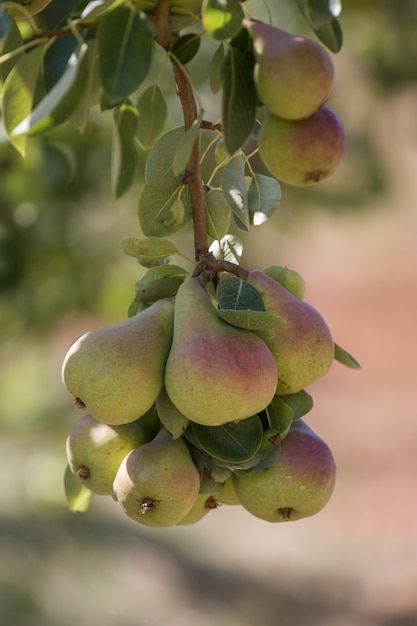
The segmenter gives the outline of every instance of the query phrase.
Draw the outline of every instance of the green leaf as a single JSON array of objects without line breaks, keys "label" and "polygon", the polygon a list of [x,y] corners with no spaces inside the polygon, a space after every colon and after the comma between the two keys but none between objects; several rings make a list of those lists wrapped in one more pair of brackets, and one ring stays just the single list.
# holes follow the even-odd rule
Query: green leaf
[{"label": "green leaf", "polygon": [[85,61],[87,68],[87,80],[84,91],[80,95],[77,105],[70,115],[70,121],[73,125],[80,133],[84,132],[88,119],[89,112],[91,107],[99,103],[102,91],[102,88],[97,69],[98,62],[97,55],[97,40],[92,39],[88,41],[88,48]]},{"label": "green leaf", "polygon": [[346,366],[353,369],[362,369],[362,368],[358,361],[351,355],[345,350],[335,343],[334,345],[335,351],[334,357],[337,361]]},{"label": "green leaf", "polygon": [[185,171],[192,152],[193,147],[196,141],[199,137],[200,127],[203,114],[203,110],[201,110],[198,115],[197,119],[195,119],[191,125],[178,141],[174,154],[172,165],[172,169],[174,176],[178,176]]},{"label": "green leaf", "polygon": [[285,323],[285,321],[279,316],[269,312],[249,309],[241,310],[236,310],[222,309],[218,311],[218,316],[228,323],[236,327],[253,331],[265,331],[272,332]]},{"label": "green leaf", "polygon": [[223,467],[213,458],[199,448],[190,426],[185,432],[184,435],[187,440],[189,449],[193,462],[197,469],[200,475],[200,493],[206,493],[213,494],[222,491],[224,481],[231,476],[231,471],[227,467]]},{"label": "green leaf", "polygon": [[235,221],[238,227],[243,230],[249,231],[250,225],[248,199],[245,175],[245,162],[243,156],[239,154],[233,157],[225,166],[222,171],[221,184],[223,192],[228,203],[232,210]]},{"label": "green leaf", "polygon": [[215,39],[220,40],[225,40],[233,37],[241,30],[242,21],[244,17],[244,13],[239,0],[203,0],[202,9],[202,20],[203,26],[209,35]]},{"label": "green leaf", "polygon": [[135,140],[138,118],[138,110],[129,102],[123,104],[114,111],[114,122],[113,137],[111,153],[111,184],[113,195],[117,198],[121,197],[130,187],[133,183],[136,171],[137,159],[137,152]]},{"label": "green leaf", "polygon": [[15,21],[10,18],[6,11],[2,11],[1,15],[6,22],[6,28],[7,32],[0,38],[0,56],[3,56],[12,53],[9,59],[0,63],[0,87],[2,86],[11,70],[22,56],[24,51],[17,52],[15,51],[23,46],[23,40],[19,29]]},{"label": "green leaf", "polygon": [[140,259],[150,260],[157,259],[161,259],[178,253],[178,250],[174,243],[166,239],[155,237],[148,237],[144,238],[128,238],[121,241],[121,246],[125,255]]},{"label": "green leaf", "polygon": [[215,189],[210,189],[205,196],[205,206],[206,220],[207,234],[214,239],[221,240],[227,233],[229,229],[231,217],[231,210],[229,205],[225,198],[224,194],[220,191]]},{"label": "green leaf", "polygon": [[242,310],[251,309],[255,311],[266,311],[262,297],[254,286],[236,276],[231,275],[227,275],[219,281],[216,292],[216,296],[221,309],[234,310]]},{"label": "green leaf", "polygon": [[253,76],[253,67],[245,55],[237,48],[230,45],[222,67],[223,75],[222,113],[223,125],[223,131],[227,149],[230,154],[234,154],[244,143],[250,135],[256,119],[257,96]]},{"label": "green leaf", "polygon": [[88,78],[88,63],[86,59],[88,44],[82,44],[78,52],[71,55],[64,73],[58,81],[29,114],[20,123],[13,131],[13,136],[25,135],[32,136],[42,134],[66,122],[76,107],[78,102],[86,87]]},{"label": "green leaf", "polygon": [[255,174],[250,184],[248,191],[248,203],[250,224],[259,225],[263,223],[273,215],[279,205],[281,197],[281,189],[278,181],[274,178],[265,175]]},{"label": "green leaf", "polygon": [[338,21],[339,20],[334,19],[319,26],[315,26],[314,30],[316,34],[323,44],[327,46],[331,51],[335,53],[339,52],[342,47],[343,43],[343,32]]},{"label": "green leaf", "polygon": [[150,268],[141,279],[135,283],[135,300],[140,302],[151,303],[163,298],[171,297],[175,295],[180,285],[189,274],[186,270],[174,264],[167,264]]},{"label": "green leaf", "polygon": [[274,441],[274,434],[281,440],[285,437],[289,430],[294,418],[294,412],[291,406],[282,399],[276,395],[266,409],[271,431],[271,437]]},{"label": "green leaf", "polygon": [[137,108],[139,113],[139,117],[137,131],[137,137],[141,145],[145,149],[150,149],[163,132],[165,126],[167,114],[167,108],[165,100],[161,90],[156,83],[147,88],[140,96],[137,103]]},{"label": "green leaf", "polygon": [[211,91],[216,94],[222,89],[223,83],[223,65],[225,58],[224,47],[222,42],[218,47],[212,58],[210,62],[209,71],[209,82]]},{"label": "green leaf", "polygon": [[323,43],[332,51],[336,53],[341,49],[343,42],[343,33],[337,18],[339,16],[341,8],[341,2],[338,0],[296,0],[300,10],[312,29]]},{"label": "green leaf", "polygon": [[172,192],[177,189],[181,182],[181,177],[174,173],[172,165],[178,144],[185,134],[184,127],[177,127],[167,132],[159,138],[152,148],[148,155],[145,165],[145,180],[150,191],[159,193]]},{"label": "green leaf", "polygon": [[243,420],[236,423],[232,422],[219,426],[205,426],[198,424],[192,423],[191,428],[198,444],[201,449],[211,456],[224,462],[231,463],[238,463],[246,461],[254,456],[259,449],[262,443],[263,433],[262,423],[259,417],[256,415]]},{"label": "green leaf", "polygon": [[153,236],[158,237],[168,236],[180,230],[191,220],[192,214],[192,209],[190,191],[189,186],[179,186],[174,192],[164,193],[154,192],[146,184],[139,198],[138,209],[138,214],[140,226],[144,235],[149,237]]},{"label": "green leaf", "polygon": [[275,265],[271,265],[263,269],[264,273],[278,282],[297,298],[301,300],[303,299],[305,291],[305,281],[299,273],[285,266]]},{"label": "green leaf", "polygon": [[40,45],[22,56],[10,72],[5,82],[2,97],[2,111],[3,123],[6,134],[13,145],[20,153],[23,157],[25,155],[26,139],[26,135],[14,135],[13,132],[30,113],[32,109],[36,88],[41,67],[41,62],[45,49],[45,45]]},{"label": "green leaf", "polygon": [[243,250],[243,246],[241,240],[237,237],[228,233],[219,241],[215,241],[210,245],[209,250],[217,260],[223,260],[238,264],[241,258]]},{"label": "green leaf", "polygon": [[114,105],[118,104],[124,100],[141,85],[147,75],[150,68],[153,54],[154,38],[154,30],[146,15],[126,7],[119,7],[104,16],[98,28],[98,41],[99,69],[103,86],[108,102]]},{"label": "green leaf", "polygon": [[112,11],[120,5],[125,4],[126,0],[91,0],[86,6],[83,10],[81,16],[84,19],[96,19]]},{"label": "green leaf", "polygon": [[73,35],[71,34],[65,37],[60,37],[56,39],[52,43],[46,50],[43,60],[43,79],[46,91],[50,91],[63,75],[67,67],[71,57],[76,52],[79,47],[79,40]]},{"label": "green leaf", "polygon": [[190,423],[187,417],[186,417],[177,409],[168,396],[164,388],[163,387],[156,401],[156,407],[159,419],[161,423],[171,434],[174,440],[182,436]]},{"label": "green leaf", "polygon": [[285,402],[289,406],[290,406],[293,412],[293,420],[299,419],[312,410],[314,404],[312,396],[304,390],[299,391],[299,392],[291,394],[284,394],[279,396],[281,400]]},{"label": "green leaf", "polygon": [[81,482],[71,471],[69,465],[67,465],[64,475],[64,488],[67,501],[69,507],[72,512],[85,512],[89,507],[93,494],[94,493],[84,486]]},{"label": "green leaf", "polygon": [[188,64],[194,57],[197,53],[199,49],[201,41],[201,35],[194,33],[187,33],[176,40],[172,48],[171,52],[175,62],[184,65]]}]

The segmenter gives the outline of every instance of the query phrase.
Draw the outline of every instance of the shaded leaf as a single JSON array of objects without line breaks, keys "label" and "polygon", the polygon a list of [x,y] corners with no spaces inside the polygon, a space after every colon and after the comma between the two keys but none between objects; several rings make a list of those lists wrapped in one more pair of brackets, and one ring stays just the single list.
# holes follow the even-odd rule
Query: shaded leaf
[{"label": "shaded leaf", "polygon": [[223,169],[221,180],[221,184],[223,192],[228,203],[232,210],[233,216],[239,228],[248,231],[250,226],[248,200],[245,175],[245,162],[243,156],[239,154],[235,156],[227,163]]},{"label": "shaded leaf", "polygon": [[335,343],[334,345],[335,351],[334,357],[337,361],[346,366],[353,369],[362,369],[361,366],[357,360],[345,350]]},{"label": "shaded leaf", "polygon": [[3,21],[3,35],[0,39],[0,56],[6,55],[9,53],[13,53],[9,59],[0,63],[0,86],[3,84],[10,71],[16,64],[23,54],[23,50],[19,52],[16,52],[23,44],[22,36],[16,22],[10,18],[6,11],[1,11],[0,15]]},{"label": "shaded leaf", "polygon": [[165,126],[167,113],[167,107],[161,90],[158,85],[154,84],[147,88],[140,96],[137,103],[137,107],[139,115],[137,130],[137,137],[141,145],[146,149],[151,148],[163,131]]},{"label": "shaded leaf", "polygon": [[219,241],[215,241],[210,245],[209,250],[217,260],[223,260],[238,264],[241,258],[243,250],[243,246],[241,240],[237,237],[228,233]]},{"label": "shaded leaf", "polygon": [[225,59],[225,55],[224,48],[223,44],[221,43],[214,54],[210,62],[209,71],[209,82],[211,90],[214,94],[218,93],[222,89],[223,83],[223,64]]},{"label": "shaded leaf", "polygon": [[87,49],[85,62],[87,67],[87,79],[85,87],[79,98],[75,108],[70,115],[70,121],[79,132],[84,132],[88,119],[89,112],[91,107],[99,103],[102,90],[99,74],[97,70],[98,61],[97,58],[97,40],[89,40]]},{"label": "shaded leaf", "polygon": [[151,303],[162,298],[171,297],[175,295],[180,285],[189,274],[186,270],[174,264],[168,264],[155,267],[149,269],[142,278],[135,283],[135,300],[142,302]]},{"label": "shaded leaf", "polygon": [[262,424],[259,417],[256,415],[243,420],[237,423],[231,422],[218,426],[208,426],[192,423],[191,428],[198,444],[201,449],[211,456],[222,461],[229,463],[238,463],[251,459],[261,446],[263,434]]},{"label": "shaded leaf", "polygon": [[327,46],[331,51],[335,53],[339,52],[342,47],[343,43],[343,32],[338,21],[339,20],[334,19],[319,26],[314,27],[314,31],[323,44]]},{"label": "shaded leaf", "polygon": [[70,509],[73,512],[85,512],[89,507],[93,494],[94,493],[82,484],[81,480],[76,477],[71,471],[69,465],[67,465],[64,475],[64,487],[66,499]]},{"label": "shaded leaf", "polygon": [[340,0],[296,0],[300,10],[312,29],[323,43],[332,51],[336,53],[341,49],[343,42],[343,32],[337,19],[341,10],[341,4]]},{"label": "shaded leaf", "polygon": [[128,238],[121,241],[121,246],[125,255],[140,259],[160,259],[178,253],[177,248],[174,243],[166,239],[155,237],[148,237],[144,238]]},{"label": "shaded leaf", "polygon": [[205,197],[206,224],[207,230],[207,234],[214,239],[221,240],[227,233],[229,229],[231,217],[231,209],[225,198],[224,193],[215,189],[213,189],[208,191]]},{"label": "shaded leaf", "polygon": [[231,275],[227,275],[220,280],[216,290],[216,296],[221,309],[236,310],[242,310],[251,309],[255,311],[266,311],[262,297],[254,286],[236,276]]},{"label": "shaded leaf", "polygon": [[230,39],[236,35],[241,28],[244,13],[239,0],[203,0],[202,9],[202,22],[205,29],[208,34],[215,39],[220,40]]},{"label": "shaded leaf", "polygon": [[190,191],[189,186],[180,186],[174,192],[164,193],[160,193],[153,191],[146,185],[140,194],[138,206],[138,216],[141,229],[144,235],[149,236],[162,237],[179,231],[191,220],[192,214],[192,209]]},{"label": "shaded leaf", "polygon": [[174,176],[178,176],[185,171],[193,149],[194,144],[199,137],[200,127],[203,113],[202,109],[198,115],[197,119],[195,119],[191,125],[178,141],[174,154],[172,165],[172,169]]},{"label": "shaded leaf", "polygon": [[129,102],[123,104],[114,111],[114,124],[112,145],[111,152],[111,184],[113,195],[117,198],[121,197],[130,187],[133,183],[136,171],[137,159],[137,151],[135,141],[135,137],[138,119],[138,110]]},{"label": "shaded leaf", "polygon": [[273,215],[279,205],[281,197],[281,189],[279,183],[275,178],[259,174],[255,174],[250,184],[248,191],[248,204],[250,224],[259,225],[263,223]]},{"label": "shaded leaf", "polygon": [[208,493],[213,494],[222,491],[224,481],[231,476],[231,471],[227,467],[223,467],[213,458],[199,448],[190,426],[185,432],[184,435],[187,440],[189,449],[193,462],[197,469],[200,475],[200,493]]},{"label": "shaded leaf", "polygon": [[64,73],[71,57],[76,52],[79,47],[79,40],[73,35],[71,34],[65,37],[58,37],[46,50],[43,60],[43,79],[46,91],[50,91],[55,84],[57,83]]},{"label": "shaded leaf", "polygon": [[[282,440],[287,435],[294,418],[294,412],[291,406],[282,399],[276,395],[266,409],[271,430],[276,433],[278,440]],[[271,437],[274,441],[274,436],[272,433]]]},{"label": "shaded leaf", "polygon": [[221,318],[228,323],[236,327],[253,331],[274,331],[279,327],[286,323],[284,319],[279,316],[269,312],[249,309],[243,310],[236,310],[222,309],[217,312]]},{"label": "shaded leaf", "polygon": [[185,65],[189,63],[194,57],[197,53],[199,49],[201,41],[201,35],[194,33],[187,33],[176,40],[173,46],[171,51],[175,62]]},{"label": "shaded leaf", "polygon": [[[125,0],[91,0],[86,6],[83,10],[81,16],[84,19],[88,17],[90,19],[95,19],[102,16],[118,7],[123,4],[125,4]],[[149,2],[151,5],[151,0]]]},{"label": "shaded leaf", "polygon": [[279,396],[281,400],[285,402],[289,406],[290,406],[293,412],[293,420],[299,419],[305,415],[310,412],[314,404],[312,396],[304,390],[291,394],[284,394]]},{"label": "shaded leaf", "polygon": [[142,84],[147,75],[150,68],[153,54],[154,36],[154,30],[146,15],[129,8],[122,6],[105,15],[98,28],[98,41],[99,69],[104,90],[109,103],[115,105],[123,101]]},{"label": "shaded leaf", "polygon": [[161,193],[166,192],[171,192],[177,189],[181,182],[181,178],[178,174],[174,174],[172,165],[177,146],[179,142],[185,134],[184,127],[177,127],[167,132],[159,138],[152,148],[148,155],[145,165],[145,180],[150,191]]}]

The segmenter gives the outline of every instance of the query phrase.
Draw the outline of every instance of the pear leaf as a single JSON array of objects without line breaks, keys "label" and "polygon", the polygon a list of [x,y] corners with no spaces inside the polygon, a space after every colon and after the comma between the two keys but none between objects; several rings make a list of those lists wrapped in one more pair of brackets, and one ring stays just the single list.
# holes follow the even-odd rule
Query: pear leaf
[{"label": "pear leaf", "polygon": [[113,138],[111,152],[111,185],[115,198],[120,198],[130,187],[133,183],[136,171],[137,159],[137,151],[135,143],[135,136],[137,128],[138,118],[138,111],[129,101],[114,109],[114,123]]},{"label": "pear leaf", "polygon": [[211,456],[224,462],[231,463],[238,463],[251,459],[261,446],[263,434],[262,424],[259,416],[256,415],[237,422],[231,422],[218,426],[206,426],[194,423],[191,424],[191,428],[198,444],[201,449]]},{"label": "pear leaf", "polygon": [[141,146],[145,149],[150,149],[163,132],[165,126],[167,114],[167,106],[161,90],[158,85],[153,84],[144,91],[140,96],[136,105],[139,113],[138,125],[136,134]]},{"label": "pear leaf", "polygon": [[253,74],[253,67],[241,50],[231,45],[228,49],[226,57],[222,66],[223,85],[222,108],[223,131],[227,149],[230,155],[234,154],[243,144],[250,135],[256,119],[257,97]]},{"label": "pear leaf", "polygon": [[217,312],[221,318],[228,323],[236,327],[253,331],[267,331],[271,332],[275,331],[279,327],[286,323],[280,316],[269,312],[250,309],[243,310],[221,309]]},{"label": "pear leaf", "polygon": [[217,260],[223,260],[237,264],[240,262],[243,250],[243,244],[239,238],[231,234],[227,234],[219,241],[215,241],[210,245],[209,250]]},{"label": "pear leaf", "polygon": [[72,112],[69,119],[73,125],[80,133],[84,132],[88,119],[90,107],[94,106],[99,103],[102,93],[102,88],[99,76],[97,70],[98,61],[97,56],[97,40],[89,40],[85,61],[87,68],[87,81],[83,93],[79,93],[79,99],[74,110]]},{"label": "pear leaf", "polygon": [[177,127],[163,134],[153,146],[148,155],[145,165],[145,180],[150,190],[160,193],[171,192],[178,188],[181,182],[181,178],[178,174],[181,172],[175,174],[172,166],[178,143],[184,136],[185,132],[184,127]]},{"label": "pear leaf", "polygon": [[263,269],[264,273],[275,280],[283,286],[296,297],[301,300],[303,299],[305,291],[305,281],[299,273],[285,266],[275,265],[271,265]]},{"label": "pear leaf", "polygon": [[216,292],[216,296],[221,309],[242,310],[251,309],[255,311],[266,311],[262,297],[254,286],[236,276],[228,275],[220,280]]},{"label": "pear leaf", "polygon": [[189,424],[189,420],[177,409],[168,396],[164,388],[163,387],[156,401],[156,407],[159,419],[161,423],[172,435],[173,439],[177,439],[183,435]]},{"label": "pear leaf", "polygon": [[337,18],[340,14],[341,10],[341,0],[296,0],[299,8],[312,29],[318,37],[331,51],[336,53],[341,49],[343,42],[343,33]]},{"label": "pear leaf", "polygon": [[231,470],[221,465],[213,458],[200,449],[192,433],[191,426],[184,433],[193,462],[197,469],[200,475],[200,493],[206,493],[213,494],[222,491],[224,481],[228,479],[231,475]]},{"label": "pear leaf", "polygon": [[222,69],[225,58],[224,47],[222,43],[220,43],[211,60],[209,68],[209,82],[211,90],[213,94],[217,94],[222,88],[223,84]]},{"label": "pear leaf", "polygon": [[294,412],[291,406],[284,401],[281,397],[275,396],[266,409],[271,430],[276,432],[280,441],[285,437],[289,430],[294,418]]},{"label": "pear leaf", "polygon": [[162,259],[171,255],[178,253],[178,250],[174,243],[166,239],[155,237],[147,237],[145,238],[128,238],[121,241],[121,246],[125,255],[140,259],[150,260],[157,259]]},{"label": "pear leaf", "polygon": [[202,11],[202,22],[205,29],[210,36],[218,40],[224,40],[232,38],[240,31],[244,14],[239,0],[203,0]]},{"label": "pear leaf", "polygon": [[312,396],[304,390],[291,394],[285,394],[277,396],[289,406],[290,406],[293,412],[293,420],[299,419],[312,410],[314,404]]},{"label": "pear leaf", "polygon": [[331,51],[335,53],[339,52],[342,47],[343,43],[343,32],[341,28],[338,20],[334,19],[313,28],[314,31],[323,44],[327,46]]},{"label": "pear leaf", "polygon": [[83,19],[95,19],[104,15],[109,12],[113,10],[118,6],[125,3],[125,0],[91,0],[85,7],[82,12],[81,17]]},{"label": "pear leaf", "polygon": [[154,28],[144,13],[140,12],[128,7],[120,6],[104,16],[98,26],[98,52],[100,76],[108,102],[113,105],[119,104],[141,85],[147,75],[150,68],[153,54],[154,38]]},{"label": "pear leaf", "polygon": [[241,476],[251,473],[257,473],[262,472],[275,466],[279,459],[281,452],[281,447],[279,443],[262,449],[253,457],[254,463],[246,467],[243,466],[235,470],[236,475]]},{"label": "pear leaf", "polygon": [[0,39],[0,57],[13,51],[13,54],[10,59],[3,61],[0,65],[0,85],[4,85],[4,82],[11,70],[22,56],[24,54],[23,49],[19,52],[17,51],[23,47],[23,39],[19,29],[15,21],[11,19],[7,12],[3,10],[1,13],[2,20],[6,22],[5,27],[5,31],[6,31]]},{"label": "pear leaf", "polygon": [[271,453],[271,449],[279,448],[279,444],[275,445],[271,445],[271,444],[267,447],[263,447],[263,436],[261,445],[256,453],[250,458],[244,461],[241,461],[237,463],[230,462],[226,462],[216,458],[217,465],[228,468],[234,473],[238,474],[243,473],[241,474],[247,473],[254,470],[257,466],[264,463]]},{"label": "pear leaf", "polygon": [[85,512],[89,507],[93,494],[93,492],[83,485],[79,478],[76,477],[71,471],[69,465],[67,465],[64,475],[64,488],[67,501],[69,507],[72,512]]},{"label": "pear leaf", "polygon": [[194,57],[197,53],[199,49],[201,41],[201,35],[194,33],[187,33],[175,41],[171,51],[174,61],[175,62],[184,65],[188,64]]},{"label": "pear leaf", "polygon": [[225,198],[224,194],[221,191],[214,189],[208,191],[205,197],[205,206],[206,220],[207,234],[214,239],[221,240],[227,233],[229,229],[231,218],[231,209]]},{"label": "pear leaf", "polygon": [[179,287],[187,276],[189,275],[187,271],[180,267],[174,264],[168,264],[150,268],[141,279],[135,283],[135,300],[142,302],[151,303],[162,298],[171,297],[175,295]]},{"label": "pear leaf", "polygon": [[201,110],[198,115],[198,116],[187,130],[181,137],[178,142],[173,156],[172,169],[174,176],[178,176],[185,171],[192,152],[194,144],[199,136],[201,121],[202,120],[203,110]]},{"label": "pear leaf", "polygon": [[336,360],[342,364],[353,369],[362,369],[361,366],[357,360],[345,350],[335,343],[334,346],[335,351],[334,356],[335,360]]},{"label": "pear leaf", "polygon": [[276,210],[280,202],[281,196],[281,189],[279,183],[275,178],[259,174],[255,174],[252,179],[248,191],[248,204],[250,225],[260,225],[272,216]]},{"label": "pear leaf", "polygon": [[179,231],[191,220],[192,214],[192,209],[190,191],[189,186],[180,186],[174,192],[162,193],[152,191],[146,184],[139,197],[138,210],[139,223],[143,234],[149,237],[153,236],[158,237],[162,237]]},{"label": "pear leaf", "polygon": [[238,227],[245,231],[249,231],[250,225],[248,199],[245,176],[245,160],[240,154],[233,157],[225,166],[222,173],[221,184],[223,192],[228,203],[231,208]]}]

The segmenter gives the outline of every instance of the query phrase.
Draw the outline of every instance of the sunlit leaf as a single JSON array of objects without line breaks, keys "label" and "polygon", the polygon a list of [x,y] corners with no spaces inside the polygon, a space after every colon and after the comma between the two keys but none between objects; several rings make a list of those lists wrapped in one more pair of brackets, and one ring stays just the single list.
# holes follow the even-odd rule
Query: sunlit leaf
[{"label": "sunlit leaf", "polygon": [[239,0],[203,0],[202,9],[202,22],[205,29],[208,34],[215,39],[220,40],[224,40],[231,39],[240,31],[244,13]]},{"label": "sunlit leaf", "polygon": [[139,114],[137,133],[137,137],[141,145],[146,149],[151,148],[162,133],[165,126],[167,114],[167,108],[165,100],[161,90],[157,84],[153,84],[144,91],[140,96],[137,103],[137,107]]},{"label": "sunlit leaf", "polygon": [[[91,0],[86,6],[83,10],[81,16],[84,20],[85,18],[92,19],[96,19],[100,17],[113,10],[119,6],[125,4],[125,0]],[[149,5],[153,5],[155,0],[149,0]]]},{"label": "sunlit leaf", "polygon": [[219,241],[215,240],[209,247],[209,251],[213,254],[216,259],[230,262],[238,264],[241,258],[243,250],[243,246],[241,240],[233,234],[227,234]]},{"label": "sunlit leaf", "polygon": [[76,477],[71,471],[68,464],[64,474],[64,488],[67,501],[69,507],[72,512],[85,512],[89,507],[93,494],[89,489],[82,484],[81,480]]},{"label": "sunlit leaf", "polygon": [[178,250],[175,244],[169,240],[156,237],[135,238],[131,237],[121,241],[121,246],[125,255],[140,259],[160,259],[178,253]]},{"label": "sunlit leaf", "polygon": [[116,105],[124,100],[141,85],[147,75],[150,68],[153,54],[154,38],[154,29],[144,13],[137,12],[133,9],[122,6],[105,15],[98,28],[98,43],[99,65],[102,84],[108,100],[111,104]]},{"label": "sunlit leaf", "polygon": [[227,163],[223,169],[221,180],[222,189],[226,199],[233,212],[233,216],[239,228],[248,231],[250,226],[248,200],[245,176],[245,160],[240,154],[235,156]]},{"label": "sunlit leaf", "polygon": [[252,179],[251,183],[248,190],[248,199],[249,219],[251,224],[256,225],[262,224],[274,214],[280,202],[281,196],[281,189],[278,181],[274,178],[265,175],[255,174]]},{"label": "sunlit leaf", "polygon": [[135,138],[139,114],[136,108],[129,102],[123,104],[115,110],[114,117],[114,121],[113,138],[111,152],[111,186],[115,198],[121,197],[129,188],[133,183],[136,171],[137,159],[137,150],[135,142]]},{"label": "sunlit leaf", "polygon": [[192,209],[190,191],[189,186],[180,186],[175,191],[167,193],[161,193],[153,191],[146,184],[139,197],[138,210],[139,223],[143,234],[149,237],[153,236],[158,237],[168,236],[180,230],[191,220],[192,214]]}]

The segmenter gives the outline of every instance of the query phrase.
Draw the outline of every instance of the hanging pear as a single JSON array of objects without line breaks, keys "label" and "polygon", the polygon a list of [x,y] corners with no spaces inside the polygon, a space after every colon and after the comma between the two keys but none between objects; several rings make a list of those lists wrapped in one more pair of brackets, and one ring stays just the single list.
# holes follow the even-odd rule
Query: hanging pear
[{"label": "hanging pear", "polygon": [[189,278],[182,283],[176,295],[173,341],[166,365],[165,374],[165,388],[168,395],[178,410],[190,420],[203,425],[219,425],[249,417],[266,407],[272,399],[277,385],[277,368],[271,352],[262,339],[252,332],[233,327],[222,320],[197,278]]},{"label": "hanging pear", "polygon": [[259,97],[269,111],[282,118],[289,120],[294,120],[306,118],[316,111],[329,97],[333,88],[334,70],[332,60],[326,49],[318,43],[303,36],[296,36],[271,25],[257,22],[245,21],[244,23],[254,41],[254,52],[257,61],[254,72],[256,87]]},{"label": "hanging pear", "polygon": [[198,471],[193,462],[186,443],[183,437],[174,440],[168,431],[163,427],[152,441],[136,448],[125,457],[118,470],[113,485],[114,492],[124,511],[128,517],[146,526],[161,527],[168,527],[176,524],[187,515],[193,506],[199,493],[200,483],[200,477]]},{"label": "hanging pear", "polygon": [[79,406],[85,406],[91,415],[97,420],[113,425],[128,423],[145,414],[154,403],[162,387],[165,364],[172,341],[174,304],[172,299],[163,299],[130,318],[117,324],[87,332],[71,345],[65,357],[62,370],[62,375],[65,386],[74,397]]},{"label": "hanging pear", "polygon": [[297,298],[278,282],[260,270],[249,271],[247,281],[257,289],[264,301],[265,309],[282,317],[286,323],[278,327],[271,333],[264,331],[258,333],[269,347],[274,356],[279,373],[279,379],[276,392],[280,394],[287,394],[296,393],[327,373],[331,366],[334,358],[334,343],[329,329],[325,321],[318,311],[308,303]]}]

